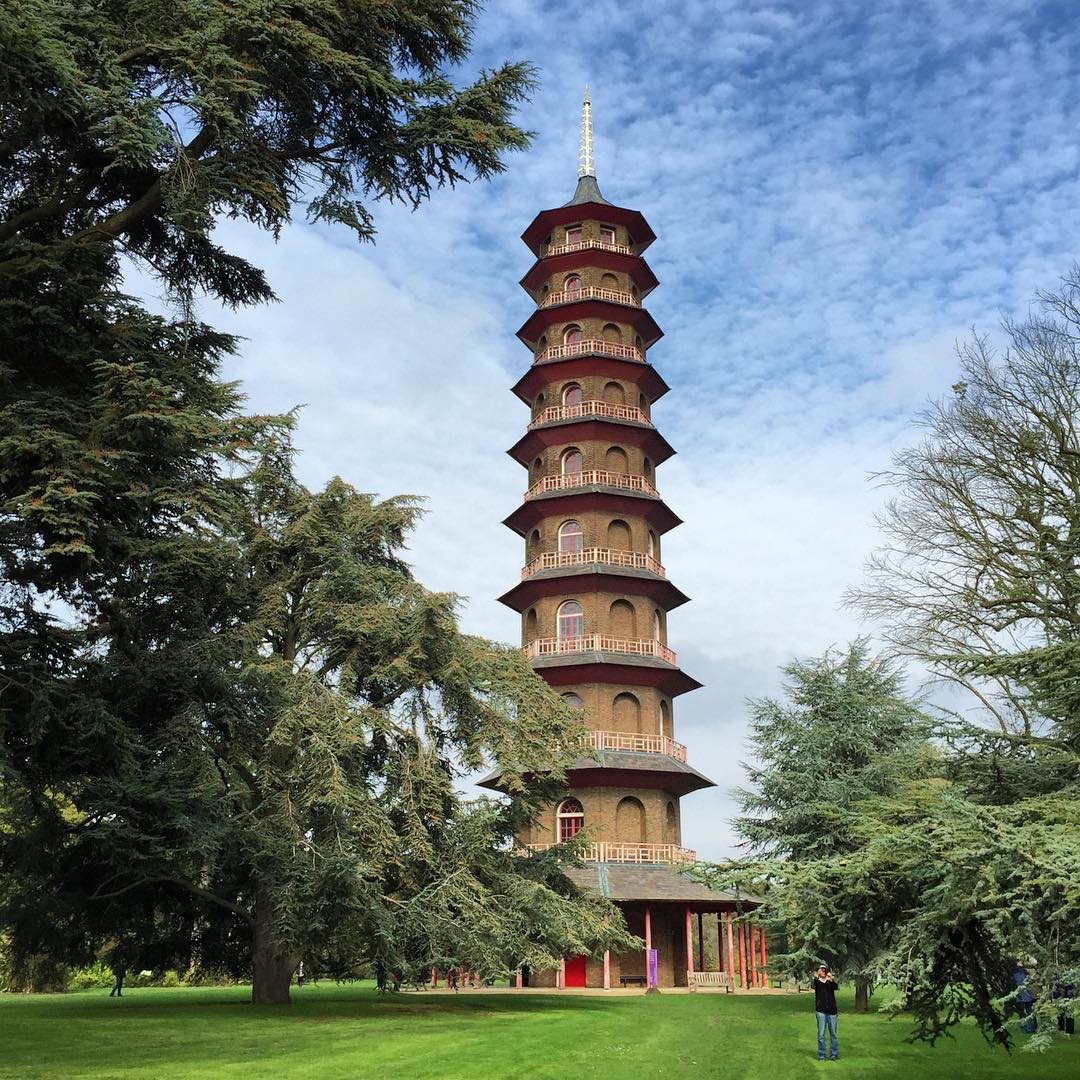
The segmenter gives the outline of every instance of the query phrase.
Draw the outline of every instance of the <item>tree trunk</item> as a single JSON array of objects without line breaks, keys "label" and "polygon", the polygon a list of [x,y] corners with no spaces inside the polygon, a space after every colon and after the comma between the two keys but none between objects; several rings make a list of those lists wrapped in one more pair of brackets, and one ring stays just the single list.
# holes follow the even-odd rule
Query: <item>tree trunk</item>
[{"label": "tree trunk", "polygon": [[279,946],[273,931],[273,909],[267,891],[259,885],[256,889],[256,905],[253,938],[253,970],[252,1003],[257,1004],[289,1004],[292,973],[298,964],[298,958]]},{"label": "tree trunk", "polygon": [[857,978],[855,982],[855,995],[854,1008],[856,1012],[867,1012],[869,1008],[869,1003],[870,989],[871,985],[870,980],[863,978]]}]

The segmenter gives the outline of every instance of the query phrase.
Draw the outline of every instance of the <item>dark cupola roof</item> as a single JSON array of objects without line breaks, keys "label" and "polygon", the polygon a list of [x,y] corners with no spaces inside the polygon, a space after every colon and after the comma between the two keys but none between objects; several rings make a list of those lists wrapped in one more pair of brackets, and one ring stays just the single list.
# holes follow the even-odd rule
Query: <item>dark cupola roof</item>
[{"label": "dark cupola roof", "polygon": [[606,205],[613,205],[603,197],[599,189],[596,177],[590,174],[579,177],[574,196],[563,206],[572,206],[592,203]]}]

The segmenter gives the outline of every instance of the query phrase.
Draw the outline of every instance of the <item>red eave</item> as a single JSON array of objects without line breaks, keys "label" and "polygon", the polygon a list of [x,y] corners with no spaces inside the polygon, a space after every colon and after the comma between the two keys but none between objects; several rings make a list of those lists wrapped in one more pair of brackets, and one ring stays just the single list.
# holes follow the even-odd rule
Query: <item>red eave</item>
[{"label": "red eave", "polygon": [[688,602],[689,598],[666,578],[651,574],[623,574],[599,572],[584,568],[578,572],[563,570],[559,572],[533,576],[523,581],[498,598],[500,602],[520,613],[524,611],[540,598],[563,595],[570,589],[586,592],[609,592],[614,594],[644,596],[663,607],[666,612]]},{"label": "red eave", "polygon": [[549,516],[566,516],[586,512],[608,512],[621,516],[628,514],[640,516],[659,533],[664,534],[682,523],[663,501],[655,498],[625,494],[596,488],[584,488],[574,492],[525,500],[515,511],[504,520],[503,524],[523,537],[540,521]]},{"label": "red eave", "polygon": [[607,787],[657,789],[669,791],[681,797],[698,790],[707,789],[715,784],[696,773],[673,769],[669,772],[641,769],[625,769],[609,767],[599,767],[590,769],[570,769],[567,773],[567,783],[572,788]]},{"label": "red eave", "polygon": [[621,322],[632,326],[642,338],[646,348],[651,347],[664,333],[647,310],[636,306],[595,299],[586,299],[536,309],[517,332],[517,337],[531,349],[535,349],[536,342],[553,324],[591,319]]},{"label": "red eave", "polygon": [[659,662],[653,665],[637,664],[621,664],[616,661],[561,664],[557,666],[539,666],[541,662],[534,659],[531,663],[536,672],[551,686],[555,687],[601,683],[655,688],[672,697],[698,689],[703,685],[679,669]]},{"label": "red eave", "polygon": [[544,238],[556,227],[586,220],[593,220],[626,227],[637,250],[642,253],[657,237],[640,211],[613,206],[605,203],[588,202],[569,205],[541,211],[524,231],[521,238],[534,254],[538,254]]},{"label": "red eave", "polygon": [[628,273],[644,298],[660,284],[653,271],[644,259],[634,255],[605,251],[601,249],[588,248],[580,251],[539,258],[520,281],[521,287],[535,299],[535,293],[549,277],[579,269],[585,266],[616,272]]},{"label": "red eave", "polygon": [[556,421],[528,431],[506,452],[525,467],[542,448],[560,444],[617,439],[620,444],[640,449],[658,466],[676,453],[668,442],[655,428],[621,421],[596,418],[567,421]]},{"label": "red eave", "polygon": [[668,392],[669,387],[651,364],[592,355],[586,355],[564,359],[550,360],[532,364],[513,387],[513,391],[521,400],[530,405],[538,392],[548,384],[555,381],[593,376],[615,379],[625,379],[634,382],[650,402],[654,402]]}]

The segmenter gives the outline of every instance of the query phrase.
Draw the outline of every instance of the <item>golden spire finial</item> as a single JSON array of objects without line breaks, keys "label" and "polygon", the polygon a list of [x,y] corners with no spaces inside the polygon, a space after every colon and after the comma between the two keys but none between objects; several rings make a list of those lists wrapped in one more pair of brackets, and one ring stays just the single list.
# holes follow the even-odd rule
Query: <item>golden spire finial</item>
[{"label": "golden spire finial", "polygon": [[579,165],[578,172],[579,178],[587,176],[595,177],[592,148],[592,133],[591,104],[587,85],[586,83],[582,108],[581,134],[579,152]]}]

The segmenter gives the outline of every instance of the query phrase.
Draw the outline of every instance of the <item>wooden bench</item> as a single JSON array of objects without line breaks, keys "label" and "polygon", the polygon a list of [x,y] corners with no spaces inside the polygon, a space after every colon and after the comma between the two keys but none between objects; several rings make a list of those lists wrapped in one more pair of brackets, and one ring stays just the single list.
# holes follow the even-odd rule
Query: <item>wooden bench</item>
[{"label": "wooden bench", "polygon": [[708,988],[723,989],[728,993],[734,992],[734,987],[727,972],[709,972],[687,971],[688,988],[693,992],[700,988]]},{"label": "wooden bench", "polygon": [[619,979],[621,986],[634,985],[639,985],[644,986],[646,983],[646,977],[643,975],[620,975]]}]

